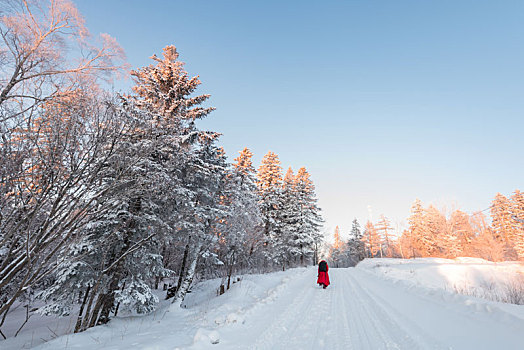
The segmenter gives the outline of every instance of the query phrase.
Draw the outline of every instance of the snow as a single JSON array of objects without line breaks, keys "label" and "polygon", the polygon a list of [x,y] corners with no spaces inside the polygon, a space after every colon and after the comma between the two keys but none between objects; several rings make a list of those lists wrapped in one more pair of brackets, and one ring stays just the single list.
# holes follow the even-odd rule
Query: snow
[{"label": "snow", "polygon": [[[315,285],[316,268],[301,268],[261,275],[245,275],[221,296],[216,296],[220,280],[205,281],[195,286],[179,309],[163,300],[158,311],[146,316],[117,317],[107,325],[93,328],[79,334],[62,336],[39,345],[37,349],[214,349],[496,349],[521,349],[524,330],[524,306],[506,304],[473,296],[459,294],[452,286],[463,284],[471,288],[480,288],[488,283],[500,285],[519,277],[524,272],[522,263],[493,263],[478,259],[461,258],[453,260],[441,259],[372,259],[361,262],[356,268],[330,269],[331,286],[324,290]],[[21,340],[31,338],[30,326],[17,337],[0,343],[2,349],[21,349]]]},{"label": "snow", "polygon": [[453,259],[421,258],[408,260],[398,259],[368,259],[358,264],[358,268],[373,272],[382,278],[394,281],[401,281],[406,284],[415,287],[421,287],[431,289],[443,289],[448,291],[471,294],[498,301],[497,297],[504,293],[504,288],[513,283],[521,283],[524,289],[524,264],[520,262],[491,262],[478,258],[459,258]]}]

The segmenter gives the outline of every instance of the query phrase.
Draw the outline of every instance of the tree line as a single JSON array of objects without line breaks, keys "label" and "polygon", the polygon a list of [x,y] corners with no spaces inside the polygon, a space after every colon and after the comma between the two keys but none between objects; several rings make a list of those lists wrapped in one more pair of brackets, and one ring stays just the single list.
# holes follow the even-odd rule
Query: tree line
[{"label": "tree line", "polygon": [[[399,233],[395,231],[388,219],[382,214],[376,223],[368,221],[362,231],[357,220],[354,220],[349,240],[342,243],[337,227],[335,233],[335,242],[330,248],[331,257],[338,264],[345,266],[350,266],[365,258],[383,257],[402,258],[432,257],[453,258],[464,256],[481,258],[492,261],[519,260],[524,260],[524,194],[517,188],[509,198],[499,193],[495,197],[488,209],[470,214],[457,209],[448,215],[431,204],[425,209],[420,200],[416,199],[411,208],[411,214],[408,219],[408,228]],[[488,217],[484,214],[486,210],[490,211],[490,223]]]},{"label": "tree line", "polygon": [[13,306],[23,304],[30,310],[30,301],[37,299],[44,304],[35,311],[43,314],[66,315],[76,314],[75,333],[106,322],[119,312],[148,313],[155,309],[159,301],[154,289],[165,287],[165,297],[180,305],[195,278],[222,277],[229,288],[232,274],[251,271],[267,271],[314,263],[321,239],[319,228],[322,221],[312,180],[305,168],[300,168],[295,176],[290,168],[284,177],[278,156],[271,152],[266,154],[258,171],[253,168],[251,151],[247,148],[230,164],[215,132],[200,130],[196,123],[215,109],[206,105],[210,95],[196,93],[200,80],[186,72],[175,47],[167,46],[160,57],[152,55],[153,64],[131,71],[135,86],[131,94],[114,94],[102,88],[107,80],[128,70],[123,53],[116,41],[106,34],[97,39],[90,36],[78,11],[70,2],[58,0],[32,2],[17,0],[2,3],[0,61],[0,276],[0,336],[7,337],[1,330]]}]

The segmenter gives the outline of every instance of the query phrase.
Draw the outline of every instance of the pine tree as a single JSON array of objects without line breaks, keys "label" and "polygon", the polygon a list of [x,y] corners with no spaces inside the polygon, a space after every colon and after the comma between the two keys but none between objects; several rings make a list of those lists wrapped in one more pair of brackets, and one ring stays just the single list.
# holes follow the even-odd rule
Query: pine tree
[{"label": "pine tree", "polygon": [[524,195],[521,191],[517,189],[514,192],[511,198],[511,211],[512,217],[514,224],[515,229],[514,238],[514,248],[517,253],[519,259],[522,260],[524,259]]},{"label": "pine tree", "polygon": [[168,296],[175,296],[173,303],[180,304],[190,286],[201,256],[207,252],[219,217],[225,215],[220,200],[227,168],[222,150],[214,145],[218,137],[216,133],[199,131],[193,122],[208,115],[214,108],[200,106],[208,99],[209,95],[192,96],[196,89],[200,84],[198,77],[190,77],[183,67],[184,63],[178,61],[179,55],[174,46],[167,46],[164,50],[162,59],[152,56],[156,64],[147,66],[132,73],[136,80],[135,92],[137,96],[136,103],[139,108],[153,113],[156,117],[151,120],[152,126],[160,130],[165,141],[172,140],[163,144],[159,151],[152,156],[162,156],[162,150],[176,149],[178,157],[170,157],[175,165],[168,174],[176,185],[170,200],[175,211],[170,223],[179,238],[171,238],[179,241],[185,250],[180,264],[178,281],[169,291]]},{"label": "pine tree", "polygon": [[334,232],[334,241],[331,247],[330,252],[330,258],[334,267],[340,267],[343,262],[342,263],[344,252],[345,254],[344,246],[340,236],[340,231],[339,226],[336,226]]},{"label": "pine tree", "polygon": [[342,241],[340,237],[340,233],[339,226],[337,225],[334,232],[334,241],[333,248],[336,249],[340,249],[342,246]]},{"label": "pine tree", "polygon": [[423,246],[423,252],[424,256],[444,256],[444,248],[441,243],[442,241],[442,236],[446,231],[446,227],[447,225],[445,216],[435,207],[431,205],[425,210],[424,215],[425,233],[422,240]]},{"label": "pine tree", "polygon": [[183,225],[182,233],[187,237],[186,250],[184,254],[187,258],[183,263],[172,303],[176,306],[180,306],[193,281],[198,264],[202,258],[210,258],[213,264],[223,264],[216,257],[215,252],[218,233],[223,231],[223,218],[227,217],[228,212],[223,198],[225,194],[227,181],[227,166],[225,154],[222,148],[214,145],[220,134],[209,132],[201,132],[198,138],[199,146],[187,163],[186,175],[183,179],[183,190],[190,199],[188,204],[181,209],[179,225]]},{"label": "pine tree", "polygon": [[368,221],[366,224],[363,239],[365,243],[368,254],[370,258],[376,257],[381,250],[381,245],[382,243],[379,235],[372,222]]},{"label": "pine tree", "polygon": [[281,228],[275,236],[273,242],[273,253],[283,268],[290,265],[300,254],[299,240],[301,235],[299,222],[300,218],[300,211],[295,184],[295,176],[290,166],[283,179],[280,200],[280,205],[278,210],[281,221]]},{"label": "pine tree", "polygon": [[382,214],[380,217],[378,223],[377,221],[376,229],[379,234],[382,238],[385,247],[384,251],[384,255],[387,257],[392,257],[393,251],[392,247],[391,234],[392,228],[389,220]]},{"label": "pine tree", "polygon": [[257,177],[258,181],[257,184],[260,192],[268,192],[275,189],[281,188],[282,182],[282,169],[280,161],[278,157],[279,156],[274,153],[270,151],[263,157],[261,165],[258,170]]},{"label": "pine tree", "polygon": [[408,249],[411,250],[410,255],[411,257],[415,257],[420,256],[427,250],[428,243],[425,238],[424,211],[420,200],[416,199],[411,208],[411,215],[408,219],[409,227],[406,232],[408,235],[406,240],[408,244]]},{"label": "pine tree", "polygon": [[300,262],[303,266],[306,260],[312,259],[313,264],[317,263],[318,250],[323,238],[320,231],[320,227],[323,221],[321,214],[321,210],[317,204],[318,200],[316,197],[314,182],[310,179],[310,176],[305,167],[301,167],[298,171],[295,180],[295,189],[297,197],[297,202],[300,212],[299,219],[297,224],[299,236],[298,242],[294,243],[298,246],[300,253]]},{"label": "pine tree", "polygon": [[454,210],[450,217],[445,236],[442,238],[446,241],[445,244],[446,255],[449,257],[456,257],[462,254],[467,254],[468,248],[475,236],[473,229],[470,223],[469,215],[459,210]]},{"label": "pine tree", "polygon": [[135,78],[136,83],[133,89],[138,97],[136,102],[139,108],[146,110],[152,111],[162,119],[166,120],[169,124],[168,130],[173,128],[184,129],[194,129],[193,121],[197,120],[205,117],[216,108],[199,106],[211,96],[206,94],[195,96],[191,96],[201,83],[198,76],[190,77],[184,68],[184,63],[179,60],[179,54],[175,46],[171,45],[163,48],[163,58],[161,59],[154,55],[150,57],[157,63],[154,65],[150,64],[149,66],[130,72]]},{"label": "pine tree", "polygon": [[514,247],[518,230],[517,229],[517,223],[512,216],[511,209],[511,203],[509,199],[498,192],[497,194],[492,202],[491,208],[492,226],[497,238],[506,244],[505,253],[507,258],[515,258]]},{"label": "pine tree", "polygon": [[362,240],[363,236],[357,219],[355,218],[352,223],[352,229],[351,227],[350,237],[347,243],[347,250],[348,254],[349,266],[353,266],[366,257],[365,250],[365,246]]},{"label": "pine tree", "polygon": [[247,181],[255,182],[255,169],[252,163],[252,158],[253,154],[247,147],[240,151],[239,152],[239,156],[233,160],[236,162],[233,165],[238,175],[241,180],[241,184]]},{"label": "pine tree", "polygon": [[226,219],[227,223],[223,239],[225,261],[229,268],[228,273],[230,279],[233,267],[238,263],[249,265],[256,263],[258,250],[263,239],[262,233],[260,227],[262,223],[259,205],[259,199],[257,191],[255,170],[252,164],[252,153],[248,148],[244,148],[238,157],[234,159],[233,168],[229,177],[226,191],[228,198],[229,212]]},{"label": "pine tree", "polygon": [[265,237],[264,242],[264,250],[266,261],[272,261],[279,264],[279,261],[274,261],[273,251],[273,247],[276,237],[280,236],[282,229],[282,221],[280,209],[281,203],[280,197],[282,190],[282,169],[277,155],[270,150],[263,158],[257,174],[257,184],[260,200],[260,205],[263,222],[264,232]]}]

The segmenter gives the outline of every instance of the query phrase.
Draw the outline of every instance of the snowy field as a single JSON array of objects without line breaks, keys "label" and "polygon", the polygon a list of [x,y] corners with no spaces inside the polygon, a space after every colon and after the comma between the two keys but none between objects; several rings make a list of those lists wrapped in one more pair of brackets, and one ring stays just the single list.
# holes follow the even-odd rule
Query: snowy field
[{"label": "snowy field", "polygon": [[456,293],[474,296],[485,299],[523,305],[524,301],[524,262],[492,262],[477,258],[459,258],[453,259],[421,258],[408,260],[400,259],[367,259],[358,264],[357,268],[369,271],[382,278],[395,282],[400,282],[408,286],[422,288],[426,290],[444,290]]},{"label": "snowy field", "polygon": [[[296,349],[523,349],[524,306],[507,304],[480,297],[484,290],[499,292],[524,275],[524,267],[517,263],[491,263],[483,260],[462,258],[454,260],[438,259],[418,259],[414,260],[384,259],[365,260],[355,268],[329,270],[332,286],[324,291],[315,285],[316,268],[301,268],[264,275],[246,275],[222,296],[216,296],[219,280],[208,281],[198,284],[188,296],[183,308],[171,308],[165,302],[156,313],[143,317],[118,317],[105,326],[97,327],[80,334],[62,336],[42,344],[42,338],[49,339],[38,327],[46,324],[53,328],[57,319],[35,318],[19,336],[0,343],[0,349],[15,349],[35,347],[41,349]],[[467,291],[469,295],[458,294]]]}]

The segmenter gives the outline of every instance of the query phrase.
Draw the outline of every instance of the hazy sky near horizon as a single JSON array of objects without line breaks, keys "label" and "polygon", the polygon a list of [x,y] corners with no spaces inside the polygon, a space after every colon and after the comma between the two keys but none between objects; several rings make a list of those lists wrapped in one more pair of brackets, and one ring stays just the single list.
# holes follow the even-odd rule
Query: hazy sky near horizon
[{"label": "hazy sky near horizon", "polygon": [[313,177],[328,233],[338,224],[346,238],[352,219],[357,217],[363,227],[370,214],[374,221],[383,213],[396,225],[403,225],[415,198],[421,199],[424,205],[434,204],[440,208],[459,208],[470,213],[487,208],[497,191],[509,196],[517,188],[524,190],[524,1],[445,0],[441,1],[246,1],[74,0],[92,33],[106,32],[115,37],[124,49],[133,69],[152,63],[148,58],[155,52],[159,57],[164,46],[175,44],[189,73],[200,76],[202,84],[198,92],[211,94],[210,104],[218,108],[199,126],[224,133],[220,142],[232,160],[244,146],[253,150],[256,168],[268,150],[278,153],[284,169],[305,166]]}]

